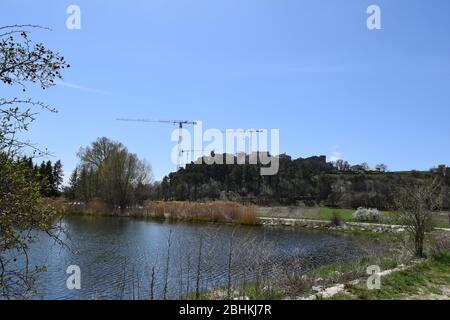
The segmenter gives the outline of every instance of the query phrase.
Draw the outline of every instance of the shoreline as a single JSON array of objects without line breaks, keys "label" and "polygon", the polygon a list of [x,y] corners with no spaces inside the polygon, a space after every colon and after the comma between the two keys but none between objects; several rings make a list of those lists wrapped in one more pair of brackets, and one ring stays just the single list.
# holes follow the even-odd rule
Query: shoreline
[{"label": "shoreline", "polygon": [[[393,234],[405,232],[406,226],[379,223],[357,222],[343,222],[339,225],[335,225],[330,220],[308,219],[301,219],[270,217],[257,217],[257,221],[250,223],[244,223],[240,221],[224,220],[219,220],[200,218],[195,217],[183,218],[168,216],[163,217],[159,216],[154,216],[146,214],[120,213],[100,213],[78,212],[68,212],[64,215],[86,216],[95,217],[117,217],[139,219],[173,223],[181,222],[192,223],[210,223],[247,226],[262,227],[290,227],[301,228],[311,230],[316,230],[338,232],[359,232],[371,234]],[[450,232],[450,228],[435,227],[433,230]]]},{"label": "shoreline", "polygon": [[[216,300],[230,299],[235,300],[365,300],[390,300],[394,299],[409,300],[450,300],[450,278],[449,274],[450,268],[450,251],[444,250],[437,254],[424,259],[419,259],[413,256],[402,259],[395,256],[393,252],[377,257],[369,257],[361,259],[355,264],[331,264],[316,268],[305,273],[295,280],[300,287],[300,291],[293,294],[286,290],[285,284],[274,281],[263,284],[250,283],[233,286],[228,292],[231,292],[231,297],[227,296],[227,288],[221,288],[203,293],[199,299]],[[373,276],[378,277],[380,286],[376,288],[369,288],[369,282],[373,285]],[[369,265],[380,268],[371,275],[366,272]],[[404,290],[399,292],[399,286]]]}]

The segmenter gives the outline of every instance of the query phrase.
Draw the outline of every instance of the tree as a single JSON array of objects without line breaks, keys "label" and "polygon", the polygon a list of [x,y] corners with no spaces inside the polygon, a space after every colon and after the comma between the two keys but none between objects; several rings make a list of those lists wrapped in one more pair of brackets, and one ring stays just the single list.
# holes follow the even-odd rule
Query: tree
[{"label": "tree", "polygon": [[59,160],[55,162],[55,163],[52,170],[53,182],[53,189],[54,193],[53,196],[59,196],[61,193],[61,186],[63,182],[63,176],[64,176],[62,168],[62,164],[60,160]]},{"label": "tree", "polygon": [[114,208],[118,208],[123,211],[127,208],[127,206],[133,203],[135,199],[135,192],[139,185],[150,182],[150,168],[146,163],[138,159],[137,155],[130,153],[125,150],[112,153],[102,165],[99,171],[100,185],[100,193],[102,197],[108,204]]},{"label": "tree", "polygon": [[66,187],[65,187],[63,191],[66,198],[71,201],[75,200],[77,196],[78,188],[77,181],[78,183],[78,168],[75,168],[72,172],[70,177],[69,180],[69,185]]},{"label": "tree", "polygon": [[53,167],[51,162],[50,160],[45,163],[45,170],[43,174],[46,185],[47,191],[44,195],[48,197],[51,197],[55,195],[54,185],[54,181],[55,179],[53,175]]},{"label": "tree", "polygon": [[90,185],[91,185],[92,175],[90,171],[85,166],[81,166],[78,180],[74,186],[75,193],[76,198],[84,202],[87,202],[92,199],[92,195]]},{"label": "tree", "polygon": [[46,161],[42,161],[39,167],[37,177],[37,181],[39,181],[40,187],[40,191],[42,196],[47,197],[50,195],[51,189],[51,183],[52,177],[48,175],[51,174],[51,163],[48,167]]},{"label": "tree", "polygon": [[[25,92],[26,90],[26,83],[38,83],[43,90],[44,90],[54,85],[55,79],[62,79],[61,72],[64,68],[70,67],[65,61],[64,57],[47,48],[41,43],[33,43],[29,38],[30,28],[41,28],[37,26],[25,25],[8,26],[0,27],[0,62],[0,83],[10,86],[17,85]],[[17,156],[23,148],[28,147],[39,153],[43,152],[27,140],[18,140],[17,133],[21,131],[27,131],[30,125],[36,118],[37,113],[31,109],[37,107],[53,111],[57,111],[48,105],[40,101],[35,101],[29,98],[21,98],[17,97],[9,98],[0,97],[0,149],[10,157]]]},{"label": "tree", "polygon": [[148,185],[151,181],[151,168],[146,162],[139,159],[136,154],[130,153],[124,145],[118,142],[102,137],[93,142],[89,147],[79,149],[78,155],[81,161],[79,166],[80,172],[75,185],[81,192],[79,199],[85,202],[90,200],[94,197],[98,197],[102,199],[113,209],[119,209],[123,210],[128,206],[134,204],[143,202],[143,194]]},{"label": "tree", "polygon": [[[28,264],[28,247],[33,238],[31,231],[37,229],[45,232],[54,238],[58,232],[53,223],[57,213],[50,207],[44,204],[41,199],[39,182],[29,179],[30,169],[23,164],[10,161],[3,154],[0,158],[0,262],[0,297],[9,298],[24,298],[33,288],[34,282],[38,272],[41,268],[31,268]],[[23,269],[18,269],[16,260],[24,264]]]},{"label": "tree", "polygon": [[[45,153],[30,142],[17,137],[23,137],[23,132],[28,130],[29,126],[36,118],[36,113],[32,108],[39,107],[52,111],[56,111],[42,102],[26,98],[14,97],[10,98],[0,97],[0,298],[24,298],[33,288],[33,283],[36,273],[30,269],[27,255],[29,243],[33,240],[32,230],[42,230],[56,239],[54,228],[55,210],[43,203],[40,193],[40,184],[34,179],[30,179],[33,173],[29,166],[20,161],[20,157],[26,148],[32,148],[33,155]],[[68,66],[63,57],[47,48],[41,43],[34,44],[29,38],[29,29],[35,26],[15,25],[11,26],[0,27],[0,82],[7,86],[18,86],[25,92],[27,83],[37,83],[44,90],[52,86],[55,80],[61,77],[60,71]],[[24,267],[19,269],[17,259],[24,263]]]},{"label": "tree", "polygon": [[383,164],[379,164],[375,167],[378,171],[383,172],[387,172],[388,168],[387,165]]},{"label": "tree", "polygon": [[102,164],[113,154],[118,152],[125,151],[126,149],[123,144],[111,140],[105,137],[100,137],[89,146],[85,148],[80,148],[78,155],[83,165],[89,166],[95,169],[99,169]]},{"label": "tree", "polygon": [[414,254],[419,257],[424,257],[424,246],[425,232],[431,229],[431,224],[433,213],[439,209],[441,205],[441,185],[439,179],[431,179],[424,182],[420,182],[414,181],[409,183],[405,183],[399,187],[394,200],[394,218],[398,224],[406,226],[406,229],[413,241],[414,245]]},{"label": "tree", "polygon": [[343,172],[345,171],[349,171],[350,169],[350,165],[347,161],[340,159],[336,161],[333,164],[337,171]]}]

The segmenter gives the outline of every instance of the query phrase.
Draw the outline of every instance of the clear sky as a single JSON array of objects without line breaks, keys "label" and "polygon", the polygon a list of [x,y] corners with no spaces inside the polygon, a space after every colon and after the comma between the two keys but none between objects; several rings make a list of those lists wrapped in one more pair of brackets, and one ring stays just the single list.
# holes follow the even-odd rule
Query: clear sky
[{"label": "clear sky", "polygon": [[[205,128],[280,128],[280,150],[295,157],[325,154],[329,159],[341,157],[352,163],[368,162],[372,166],[378,163],[386,163],[390,170],[427,169],[441,163],[450,163],[450,1],[444,0],[131,0],[124,1],[60,0],[48,1],[0,0],[0,25],[19,24],[38,24],[50,27],[53,31],[34,31],[32,38],[63,54],[72,66],[65,74],[64,82],[46,91],[30,88],[27,95],[54,105],[60,112],[56,114],[42,113],[32,128],[28,138],[53,152],[54,160],[61,159],[67,173],[77,165],[76,151],[102,135],[123,142],[130,150],[151,163],[157,180],[175,168],[169,157],[174,144],[169,138],[174,127],[164,124],[126,123],[115,121],[116,117],[131,117],[203,120]],[[380,5],[382,30],[367,30],[367,7],[372,4]],[[77,4],[81,10],[81,30],[69,30],[66,26],[67,6]],[[2,96],[16,93],[2,86]]]}]

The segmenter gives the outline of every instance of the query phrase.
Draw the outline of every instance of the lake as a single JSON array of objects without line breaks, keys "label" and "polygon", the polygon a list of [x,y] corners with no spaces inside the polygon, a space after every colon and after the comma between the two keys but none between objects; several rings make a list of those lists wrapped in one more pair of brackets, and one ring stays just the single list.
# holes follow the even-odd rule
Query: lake
[{"label": "lake", "polygon": [[[369,242],[372,249],[378,245],[374,241],[358,236],[340,233],[313,231],[302,229],[241,226],[207,223],[172,223],[128,218],[110,217],[69,216],[62,221],[68,237],[64,239],[71,249],[62,248],[45,235],[39,235],[37,240],[30,246],[30,260],[32,264],[47,265],[47,271],[39,275],[38,291],[34,299],[146,299],[152,297],[159,300],[164,297],[175,299],[197,290],[208,290],[212,288],[225,285],[230,281],[234,284],[240,282],[254,280],[257,274],[267,278],[279,276],[286,272],[286,268],[297,268],[304,271],[327,264],[348,262],[368,253],[366,249]],[[81,289],[68,290],[66,283],[69,276],[66,272],[69,265],[79,266],[81,273]]]}]

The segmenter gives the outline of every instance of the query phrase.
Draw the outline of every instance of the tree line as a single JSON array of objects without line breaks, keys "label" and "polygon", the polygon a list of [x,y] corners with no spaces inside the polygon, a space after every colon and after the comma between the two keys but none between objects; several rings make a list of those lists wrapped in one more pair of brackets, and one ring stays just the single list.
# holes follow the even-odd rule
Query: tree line
[{"label": "tree line", "polygon": [[39,165],[33,161],[33,158],[25,156],[18,159],[16,163],[23,164],[26,170],[28,170],[30,179],[31,179],[39,183],[39,189],[41,196],[46,197],[57,197],[61,195],[62,191],[63,175],[62,164],[60,160],[57,160],[54,164],[51,160],[46,161],[42,161]]},{"label": "tree line", "polygon": [[401,186],[423,181],[436,176],[443,182],[442,194],[443,208],[450,208],[450,175],[437,175],[434,171],[420,172],[388,172],[386,165],[380,164],[373,170],[367,164],[351,165],[346,161],[327,162],[325,155],[294,159],[286,154],[279,155],[279,172],[272,176],[260,176],[261,163],[249,164],[249,155],[246,156],[246,164],[237,164],[237,155],[234,160],[234,164],[211,164],[209,157],[218,157],[214,154],[203,157],[203,164],[191,163],[164,177],[161,182],[152,182],[150,166],[144,161],[140,160],[136,154],[130,153],[122,143],[102,137],[78,152],[80,163],[72,173],[69,184],[64,190],[65,197],[70,201],[88,203],[94,199],[99,199],[105,202],[110,210],[123,209],[134,206],[142,206],[146,200],[206,201],[211,200],[235,201],[263,205],[292,205],[303,204],[308,206],[321,205],[333,207],[356,208],[360,206],[388,211],[394,204],[394,194]]},{"label": "tree line", "polygon": [[440,176],[433,172],[387,172],[387,166],[380,164],[376,170],[369,170],[366,164],[352,166],[346,161],[327,162],[325,156],[318,156],[294,159],[284,154],[279,156],[279,169],[278,174],[271,176],[260,176],[260,170],[261,164],[236,164],[236,157],[235,164],[189,164],[185,167],[164,177],[161,183],[153,186],[152,197],[156,199],[189,201],[221,199],[248,202],[259,204],[279,204],[290,205],[302,203],[306,205],[324,205],[333,207],[356,208],[360,206],[382,209],[390,209],[394,203],[392,198],[396,190],[401,186],[425,180],[436,175],[443,183],[443,204],[445,208],[450,208],[450,175]]}]

